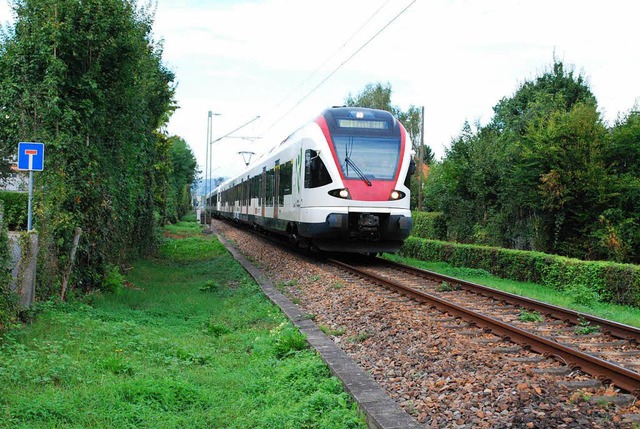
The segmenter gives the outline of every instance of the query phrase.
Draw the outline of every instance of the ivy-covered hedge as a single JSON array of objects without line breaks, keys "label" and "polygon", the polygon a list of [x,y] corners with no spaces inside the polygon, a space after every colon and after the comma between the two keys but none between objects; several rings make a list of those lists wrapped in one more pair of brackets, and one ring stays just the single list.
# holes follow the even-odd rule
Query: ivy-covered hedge
[{"label": "ivy-covered hedge", "polygon": [[498,277],[521,281],[530,281],[552,287],[559,290],[576,291],[588,291],[601,301],[636,307],[640,307],[640,266],[635,265],[596,261],[585,261],[536,252],[515,250],[483,246],[452,243],[410,236],[405,242],[400,252],[401,255],[427,261],[444,261],[456,266],[483,269]]},{"label": "ivy-covered hedge", "polygon": [[6,230],[2,221],[0,221],[0,335],[16,316],[19,308],[17,294],[11,291],[11,273],[10,269],[11,265],[11,255],[9,247],[9,239]]},{"label": "ivy-covered hedge", "polygon": [[27,226],[28,194],[22,192],[4,191],[0,191],[0,202],[2,205],[4,212],[4,222],[8,229],[12,231],[19,230],[26,230]]},{"label": "ivy-covered hedge", "polygon": [[411,234],[414,236],[427,239],[440,240],[445,240],[447,232],[446,221],[442,212],[432,212],[412,211],[412,218],[413,225]]}]

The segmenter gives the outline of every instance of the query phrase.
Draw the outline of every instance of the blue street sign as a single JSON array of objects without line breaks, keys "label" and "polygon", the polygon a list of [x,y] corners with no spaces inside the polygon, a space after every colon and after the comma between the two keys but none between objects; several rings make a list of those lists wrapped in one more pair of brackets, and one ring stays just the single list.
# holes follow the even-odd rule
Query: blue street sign
[{"label": "blue street sign", "polygon": [[18,162],[17,166],[18,170],[39,171],[43,171],[44,161],[44,143],[30,142],[20,142],[18,149]]}]

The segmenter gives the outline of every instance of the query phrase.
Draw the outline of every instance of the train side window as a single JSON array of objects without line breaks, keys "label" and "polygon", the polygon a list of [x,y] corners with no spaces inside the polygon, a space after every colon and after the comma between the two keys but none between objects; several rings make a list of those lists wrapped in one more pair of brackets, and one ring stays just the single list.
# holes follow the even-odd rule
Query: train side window
[{"label": "train side window", "polygon": [[274,205],[274,183],[275,173],[274,169],[272,169],[267,171],[266,178],[266,206],[270,207]]},{"label": "train side window", "polygon": [[279,199],[281,199],[281,206],[284,201],[284,195],[292,195],[292,180],[293,164],[291,160],[281,165],[280,172],[280,178]]},{"label": "train side window", "polygon": [[332,182],[332,180],[324,163],[321,159],[316,151],[308,148],[305,153],[305,179],[304,184],[305,188],[314,188],[326,185]]}]

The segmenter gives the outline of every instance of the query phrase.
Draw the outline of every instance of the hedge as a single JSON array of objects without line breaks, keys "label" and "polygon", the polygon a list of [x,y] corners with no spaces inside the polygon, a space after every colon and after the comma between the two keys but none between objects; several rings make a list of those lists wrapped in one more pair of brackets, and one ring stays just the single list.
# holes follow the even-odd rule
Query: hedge
[{"label": "hedge", "polygon": [[26,230],[27,226],[28,194],[26,193],[10,191],[0,191],[0,201],[3,207],[5,224],[9,230]]},{"label": "hedge", "polygon": [[484,246],[454,243],[420,238],[412,235],[405,242],[399,253],[404,256],[427,261],[444,261],[454,266],[483,269],[498,277],[521,281],[529,281],[552,287],[561,291],[590,290],[601,301],[640,308],[640,266],[636,265],[597,261],[585,261],[537,252],[506,249]]},{"label": "hedge", "polygon": [[446,221],[442,212],[432,212],[412,211],[412,221],[413,225],[411,234],[414,236],[427,239],[440,240],[445,240],[447,232]]}]

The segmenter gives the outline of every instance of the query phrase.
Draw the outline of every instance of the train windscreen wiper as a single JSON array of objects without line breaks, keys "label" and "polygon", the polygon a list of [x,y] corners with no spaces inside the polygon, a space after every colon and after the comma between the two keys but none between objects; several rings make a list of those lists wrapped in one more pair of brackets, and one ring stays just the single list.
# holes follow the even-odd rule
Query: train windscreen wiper
[{"label": "train windscreen wiper", "polygon": [[368,186],[372,186],[371,182],[363,173],[351,159],[347,156],[346,158],[345,156],[345,162],[348,167],[350,165],[353,169],[358,175]]}]

